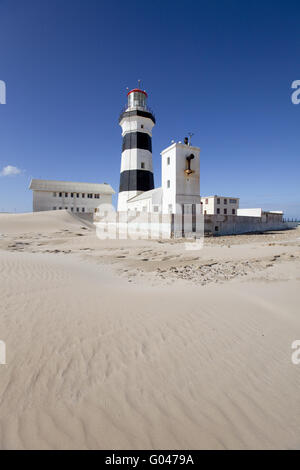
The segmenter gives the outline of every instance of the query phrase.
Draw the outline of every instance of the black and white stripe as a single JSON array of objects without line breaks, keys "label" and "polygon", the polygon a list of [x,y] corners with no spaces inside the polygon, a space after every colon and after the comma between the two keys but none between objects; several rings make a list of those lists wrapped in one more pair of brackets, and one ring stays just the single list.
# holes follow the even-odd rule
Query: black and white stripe
[{"label": "black and white stripe", "polygon": [[126,133],[123,138],[122,151],[123,153],[125,150],[134,149],[142,149],[147,150],[152,153],[152,140],[149,134],[144,132],[129,132],[131,133]]},{"label": "black and white stripe", "polygon": [[151,112],[146,110],[132,109],[126,111],[121,114],[119,122],[122,128],[122,134],[123,138],[122,145],[122,154],[118,203],[118,210],[122,211],[127,210],[127,201],[133,197],[150,190],[154,189],[154,181],[152,163],[152,129],[155,123],[155,119]]}]

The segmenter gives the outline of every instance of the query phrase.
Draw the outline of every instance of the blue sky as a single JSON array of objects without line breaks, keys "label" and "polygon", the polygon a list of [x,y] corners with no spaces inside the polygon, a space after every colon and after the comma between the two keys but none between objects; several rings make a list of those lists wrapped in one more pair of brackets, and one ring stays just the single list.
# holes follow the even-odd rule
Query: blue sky
[{"label": "blue sky", "polygon": [[160,152],[173,140],[182,140],[189,131],[194,133],[193,143],[201,147],[201,195],[217,194],[241,197],[241,207],[262,207],[266,209],[283,209],[289,217],[300,217],[299,175],[300,171],[300,106],[291,103],[291,83],[300,78],[300,1],[171,0],[144,2],[140,1],[62,0],[0,0],[0,79],[7,83],[7,103],[0,106],[0,170],[9,165],[22,169],[21,175],[0,175],[0,211],[31,211],[31,193],[28,188],[30,177],[92,182],[108,182],[118,191],[121,150],[121,129],[118,124],[119,112],[126,102],[126,87],[134,88],[139,78],[149,94],[148,103],[156,113],[157,123],[153,131],[153,158],[156,186],[160,186]]}]

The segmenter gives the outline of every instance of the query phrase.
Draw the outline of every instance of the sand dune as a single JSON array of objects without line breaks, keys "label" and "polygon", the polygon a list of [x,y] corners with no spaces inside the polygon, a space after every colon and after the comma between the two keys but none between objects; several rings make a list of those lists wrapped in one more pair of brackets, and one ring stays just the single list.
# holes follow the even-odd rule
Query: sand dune
[{"label": "sand dune", "polygon": [[[299,231],[268,235],[262,239],[250,237],[227,239],[209,240],[203,252],[191,253],[183,250],[180,243],[149,241],[99,241],[91,228],[63,211],[33,215],[0,215],[0,299],[0,337],[7,345],[7,365],[0,365],[0,449],[81,449],[156,448],[199,449],[300,448],[300,369],[291,362],[291,344],[300,333],[299,300]],[[228,264],[240,275],[234,276],[220,275]],[[243,276],[243,262],[248,259],[251,269]],[[211,280],[203,283],[203,274]]]},{"label": "sand dune", "polygon": [[26,233],[27,231],[31,233],[41,233],[39,234],[56,232],[60,230],[71,229],[75,229],[84,226],[92,226],[88,223],[64,210],[60,211],[49,211],[32,213],[18,214],[10,214],[0,213],[0,234],[5,233]]}]

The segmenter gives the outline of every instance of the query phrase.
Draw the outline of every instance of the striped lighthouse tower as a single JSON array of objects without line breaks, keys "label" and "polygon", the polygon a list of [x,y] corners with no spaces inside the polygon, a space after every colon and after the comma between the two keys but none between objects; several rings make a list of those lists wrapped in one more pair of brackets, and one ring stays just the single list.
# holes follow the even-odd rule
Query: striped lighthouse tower
[{"label": "striped lighthouse tower", "polygon": [[120,184],[118,198],[118,211],[127,211],[127,201],[133,197],[154,188],[154,183],[152,161],[152,129],[155,124],[155,118],[152,112],[147,106],[147,93],[139,88],[128,91],[128,105],[126,109],[120,116],[119,123],[122,129],[122,138],[123,136],[120,180]]}]

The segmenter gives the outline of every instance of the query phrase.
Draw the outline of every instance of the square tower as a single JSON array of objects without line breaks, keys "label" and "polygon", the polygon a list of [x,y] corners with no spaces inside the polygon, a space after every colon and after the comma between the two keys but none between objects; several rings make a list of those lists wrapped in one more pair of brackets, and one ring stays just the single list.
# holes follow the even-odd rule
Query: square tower
[{"label": "square tower", "polygon": [[161,152],[162,162],[162,184],[163,194],[162,213],[182,213],[182,204],[199,204],[199,208],[201,203],[200,194],[200,148],[184,143],[178,142],[171,145]]}]

